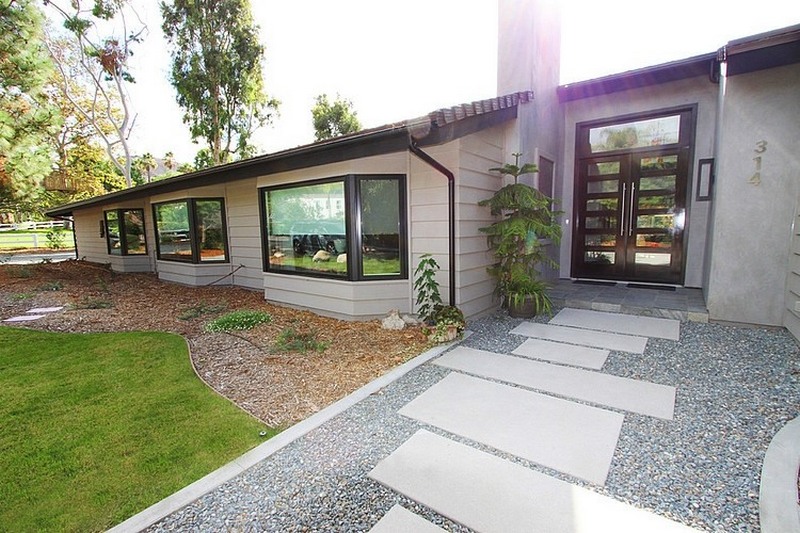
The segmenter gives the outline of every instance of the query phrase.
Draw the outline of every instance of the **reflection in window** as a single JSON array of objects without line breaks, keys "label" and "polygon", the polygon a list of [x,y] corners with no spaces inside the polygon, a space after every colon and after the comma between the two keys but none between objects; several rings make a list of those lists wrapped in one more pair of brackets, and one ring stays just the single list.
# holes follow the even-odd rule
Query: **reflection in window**
[{"label": "reflection in window", "polygon": [[589,141],[592,153],[604,152],[625,149],[668,145],[678,143],[680,132],[680,115],[674,115],[625,123],[589,128]]},{"label": "reflection in window", "polygon": [[348,273],[344,181],[330,182],[296,187],[267,190],[265,195],[269,257],[269,269],[275,271],[299,271],[323,273],[335,276],[346,277]]},{"label": "reflection in window", "polygon": [[195,263],[206,262],[227,262],[226,235],[224,221],[224,208],[222,199],[189,199],[153,205],[154,211],[159,259],[191,262]]},{"label": "reflection in window", "polygon": [[351,176],[306,184],[265,189],[263,193],[268,261],[265,267],[270,272],[297,273],[335,277],[351,280],[374,279],[379,277],[402,278],[406,276],[404,241],[404,178],[395,175],[363,176]]},{"label": "reflection in window", "polygon": [[362,179],[359,183],[360,187],[362,247],[362,271],[364,276],[385,275],[399,275],[401,271],[400,227],[400,193],[398,180],[392,179]]},{"label": "reflection in window", "polygon": [[147,253],[146,249],[144,223],[144,213],[142,209],[118,209],[104,212],[105,230],[109,255],[142,255]]},{"label": "reflection in window", "polygon": [[615,252],[586,251],[584,258],[584,262],[588,264],[601,265],[611,265],[615,263]]}]

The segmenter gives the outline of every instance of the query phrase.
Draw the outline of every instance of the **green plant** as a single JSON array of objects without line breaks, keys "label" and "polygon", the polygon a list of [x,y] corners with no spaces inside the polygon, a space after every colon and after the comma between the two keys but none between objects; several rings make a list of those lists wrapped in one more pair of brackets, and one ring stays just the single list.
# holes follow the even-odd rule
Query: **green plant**
[{"label": "green plant", "polygon": [[16,293],[11,295],[11,299],[15,301],[23,301],[32,298],[34,295],[31,293]]},{"label": "green plant", "polygon": [[8,272],[9,276],[13,278],[29,278],[34,274],[29,267],[25,265],[14,265],[9,267]]},{"label": "green plant", "polygon": [[63,289],[63,282],[56,280],[57,281],[47,282],[39,286],[38,290],[43,292],[48,291],[58,291]]},{"label": "green plant", "polygon": [[520,153],[514,153],[515,163],[489,170],[513,177],[514,181],[498,190],[493,197],[479,202],[480,206],[489,206],[491,214],[501,218],[487,227],[479,228],[486,234],[497,263],[487,270],[497,281],[496,289],[504,305],[517,306],[527,299],[533,300],[536,312],[550,313],[551,308],[550,300],[546,293],[548,287],[540,278],[539,268],[543,263],[557,268],[557,263],[548,256],[542,240],[549,240],[556,244],[560,241],[561,228],[556,219],[560,212],[551,210],[553,200],[532,187],[519,182],[519,175],[538,172],[535,164],[519,165]]},{"label": "green plant", "polygon": [[414,273],[414,282],[413,286],[416,292],[416,303],[419,317],[426,323],[432,323],[437,309],[442,306],[442,301],[439,289],[439,284],[434,276],[440,268],[438,264],[431,254],[423,254]]},{"label": "green plant", "polygon": [[177,317],[181,320],[190,320],[208,314],[213,314],[224,311],[226,309],[226,305],[222,304],[207,304],[202,302],[186,309]]},{"label": "green plant", "polygon": [[304,353],[311,350],[315,351],[322,352],[329,346],[329,342],[318,341],[314,332],[310,331],[301,332],[292,327],[288,327],[281,331],[275,343],[275,350],[284,352],[289,351]]},{"label": "green plant", "polygon": [[111,301],[95,298],[83,297],[78,303],[74,305],[74,308],[79,309],[106,309],[114,307]]},{"label": "green plant", "polygon": [[249,310],[239,310],[230,312],[215,319],[209,322],[205,327],[205,332],[219,332],[239,330],[249,330],[261,324],[269,323],[271,320],[271,315],[263,311]]},{"label": "green plant", "polygon": [[452,306],[440,306],[435,312],[433,316],[433,325],[424,327],[423,332],[428,338],[429,341],[437,343],[445,342],[449,342],[461,337],[465,329],[466,325],[464,314],[458,307]]},{"label": "green plant", "polygon": [[46,233],[46,237],[47,243],[49,248],[53,250],[59,250],[64,248],[65,242],[65,233],[60,229],[52,228]]}]

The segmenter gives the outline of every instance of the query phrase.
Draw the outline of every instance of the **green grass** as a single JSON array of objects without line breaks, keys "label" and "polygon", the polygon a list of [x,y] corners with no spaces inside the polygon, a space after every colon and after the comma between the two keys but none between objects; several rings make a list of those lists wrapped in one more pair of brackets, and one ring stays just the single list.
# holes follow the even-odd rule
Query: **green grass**
[{"label": "green grass", "polygon": [[[37,245],[40,248],[48,248],[48,242],[46,235],[49,230],[34,230],[21,231],[16,230],[12,231],[6,231],[0,232],[0,249],[9,250],[32,248]],[[74,248],[74,241],[72,231],[65,230],[60,233],[64,236],[63,243],[65,247],[63,250]]]},{"label": "green grass", "polygon": [[[286,256],[282,260],[282,265],[286,267],[292,267],[329,273],[337,273],[342,274],[346,273],[347,267],[346,263],[339,263],[335,260],[314,262],[312,257],[308,256],[303,256],[295,258]],[[400,259],[389,259],[387,260],[367,257],[364,261],[363,267],[365,275],[399,274],[400,270]]]},{"label": "green grass", "polygon": [[192,372],[184,339],[176,335],[161,333],[66,334],[0,327],[0,446],[0,529],[18,531],[95,531],[107,529],[201,477],[263,441],[259,434],[265,426],[207,388]]}]

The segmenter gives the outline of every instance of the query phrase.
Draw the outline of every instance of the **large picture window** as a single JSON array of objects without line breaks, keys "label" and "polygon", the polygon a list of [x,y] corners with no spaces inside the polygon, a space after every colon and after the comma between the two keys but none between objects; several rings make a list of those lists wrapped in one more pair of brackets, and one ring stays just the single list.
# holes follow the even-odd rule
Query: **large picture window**
[{"label": "large picture window", "polygon": [[155,204],[153,208],[157,239],[159,259],[199,263],[228,262],[227,246],[227,238],[224,213],[224,203],[222,199],[188,199],[185,200]]},{"label": "large picture window", "polygon": [[343,177],[297,185],[268,188],[262,191],[265,232],[265,269],[271,272],[290,273],[358,280],[407,277],[405,255],[405,176],[392,175],[362,176],[351,175]]},{"label": "large picture window", "polygon": [[104,212],[105,233],[109,255],[142,255],[147,254],[144,225],[144,213],[142,209],[118,209]]}]

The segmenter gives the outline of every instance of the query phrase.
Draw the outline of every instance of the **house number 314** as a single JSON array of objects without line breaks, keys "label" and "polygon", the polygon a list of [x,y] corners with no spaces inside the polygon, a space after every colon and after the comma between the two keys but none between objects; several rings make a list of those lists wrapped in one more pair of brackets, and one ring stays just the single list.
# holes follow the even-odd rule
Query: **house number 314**
[{"label": "house number 314", "polygon": [[766,152],[767,146],[767,141],[763,140],[756,142],[756,148],[754,149],[755,157],[752,158],[755,164],[755,171],[748,181],[754,186],[758,186],[761,184],[761,180],[762,154]]}]

